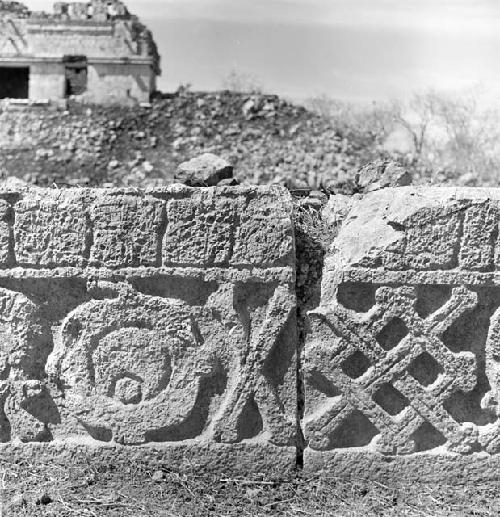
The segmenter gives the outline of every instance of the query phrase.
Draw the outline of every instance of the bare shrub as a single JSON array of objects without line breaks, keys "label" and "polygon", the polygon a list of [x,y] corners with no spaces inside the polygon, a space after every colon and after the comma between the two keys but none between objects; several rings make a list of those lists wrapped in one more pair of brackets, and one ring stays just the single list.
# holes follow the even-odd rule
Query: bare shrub
[{"label": "bare shrub", "polygon": [[421,94],[415,94],[404,107],[399,106],[396,119],[399,124],[407,130],[413,140],[415,158],[418,163],[437,172],[442,180],[472,185],[491,184],[495,182],[500,163],[500,148],[498,144],[500,137],[500,114],[483,99],[481,89],[474,88],[463,92],[454,94],[432,91]]},{"label": "bare shrub", "polygon": [[[374,103],[369,106],[360,106],[331,99],[323,94],[307,101],[307,106],[320,115],[330,120],[343,136],[349,139],[358,154],[358,163],[364,163],[382,158],[398,160],[411,169],[417,181],[463,185],[495,185],[500,167],[500,112],[489,105],[479,87],[456,93],[440,92],[433,90],[413,94],[407,101],[396,100],[386,103]],[[398,131],[406,133],[412,151],[389,149],[386,144],[390,136]]]}]

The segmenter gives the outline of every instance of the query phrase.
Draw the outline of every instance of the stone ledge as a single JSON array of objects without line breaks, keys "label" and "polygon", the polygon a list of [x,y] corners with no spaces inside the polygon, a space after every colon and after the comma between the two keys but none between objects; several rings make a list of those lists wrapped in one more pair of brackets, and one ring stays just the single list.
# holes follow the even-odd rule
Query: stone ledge
[{"label": "stone ledge", "polygon": [[291,267],[261,268],[256,267],[242,268],[225,268],[173,267],[145,267],[112,269],[91,267],[63,267],[49,268],[15,267],[10,269],[0,269],[0,280],[7,279],[31,279],[47,278],[58,279],[71,278],[87,280],[108,280],[120,282],[143,278],[155,278],[160,279],[168,277],[193,278],[217,281],[255,281],[259,282],[276,281],[286,283],[295,283],[295,269]]},{"label": "stone ledge", "polygon": [[378,480],[384,482],[402,482],[466,484],[498,480],[498,474],[500,467],[500,456],[491,456],[478,453],[467,456],[443,454],[438,452],[428,453],[422,453],[406,456],[390,457],[364,451],[342,451],[318,452],[305,449],[304,454],[304,470],[309,473],[328,474],[344,478]]},{"label": "stone ledge", "polygon": [[7,465],[26,461],[30,464],[42,464],[48,462],[68,468],[72,466],[87,465],[90,460],[94,465],[114,465],[117,470],[128,467],[165,468],[175,472],[192,473],[197,475],[210,474],[237,476],[249,476],[262,474],[268,479],[282,479],[292,474],[296,469],[296,451],[294,447],[282,448],[263,443],[247,443],[230,445],[189,443],[185,444],[152,444],[140,447],[131,447],[103,445],[96,443],[77,443],[54,442],[46,443],[0,444],[0,465]]}]

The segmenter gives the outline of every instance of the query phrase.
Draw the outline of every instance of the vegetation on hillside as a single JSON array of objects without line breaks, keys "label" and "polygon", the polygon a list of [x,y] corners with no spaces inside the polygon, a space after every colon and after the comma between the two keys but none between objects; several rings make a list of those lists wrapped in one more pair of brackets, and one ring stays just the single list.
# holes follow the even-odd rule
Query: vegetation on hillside
[{"label": "vegetation on hillside", "polygon": [[294,189],[306,188],[334,192],[351,193],[355,191],[355,175],[360,168],[373,161],[398,161],[413,174],[414,183],[481,186],[496,185],[500,161],[500,114],[488,105],[478,89],[452,95],[431,91],[415,94],[406,102],[397,101],[361,106],[337,101],[325,96],[317,96],[301,105],[262,92],[262,85],[254,76],[233,71],[222,83],[223,90],[215,92],[196,92],[183,85],[173,94],[157,94],[151,105],[122,107],[86,106],[71,102],[66,110],[33,109],[0,107],[0,175],[20,177],[29,183],[40,185],[65,185],[152,186],[171,182],[178,164],[205,152],[214,153],[231,162],[241,183],[282,184]]},{"label": "vegetation on hillside", "polygon": [[308,107],[331,122],[346,139],[362,145],[365,155],[362,160],[383,159],[394,159],[399,161],[414,173],[415,181],[424,183],[480,186],[496,185],[500,168],[500,112],[491,106],[479,87],[462,92],[451,94],[431,90],[423,93],[415,93],[407,102],[397,101],[378,103],[361,107],[331,99],[326,96],[317,96],[307,102]]}]

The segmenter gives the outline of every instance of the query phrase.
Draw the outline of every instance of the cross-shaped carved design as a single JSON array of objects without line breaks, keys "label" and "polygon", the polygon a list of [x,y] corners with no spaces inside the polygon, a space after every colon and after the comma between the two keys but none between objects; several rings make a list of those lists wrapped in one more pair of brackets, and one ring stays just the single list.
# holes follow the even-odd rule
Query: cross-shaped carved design
[{"label": "cross-shaped carved design", "polygon": [[[470,352],[454,353],[445,346],[441,339],[442,334],[467,311],[473,309],[477,303],[477,294],[464,287],[453,288],[451,298],[439,309],[424,319],[419,316],[416,309],[417,297],[415,287],[379,287],[376,292],[376,303],[369,312],[360,314],[339,305],[318,310],[312,315],[318,326],[335,335],[334,343],[325,344],[324,332],[316,339],[314,334],[309,344],[306,361],[309,365],[307,371],[310,383],[319,374],[330,386],[323,385],[322,391],[328,392],[326,401],[305,419],[310,447],[317,450],[329,450],[338,448],[333,437],[342,425],[356,412],[362,413],[377,429],[378,433],[368,446],[384,454],[409,454],[421,450],[418,438],[419,431],[431,429],[451,451],[465,453],[473,451],[478,444],[478,429],[470,423],[458,424],[444,408],[445,401],[456,391],[470,392],[476,385],[476,357]],[[435,364],[439,371],[435,373],[426,371],[425,364]],[[385,401],[389,394],[396,398],[397,404]],[[422,365],[418,365],[422,357],[428,361]]]}]

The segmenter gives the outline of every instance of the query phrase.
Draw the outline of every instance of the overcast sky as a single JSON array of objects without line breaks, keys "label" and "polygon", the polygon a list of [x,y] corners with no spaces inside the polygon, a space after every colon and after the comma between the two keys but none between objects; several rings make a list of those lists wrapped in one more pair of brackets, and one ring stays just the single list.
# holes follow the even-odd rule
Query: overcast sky
[{"label": "overcast sky", "polygon": [[[215,89],[220,87],[224,78],[233,70],[253,76],[268,90],[297,99],[324,93],[343,99],[366,101],[406,96],[412,92],[430,87],[439,89],[456,90],[481,83],[495,100],[500,97],[500,0],[129,0],[127,6],[151,28],[158,43],[162,57],[163,76],[160,81],[160,88],[173,91],[180,83],[191,83],[195,89]],[[50,9],[53,2],[48,0],[25,0],[31,9]]]}]

